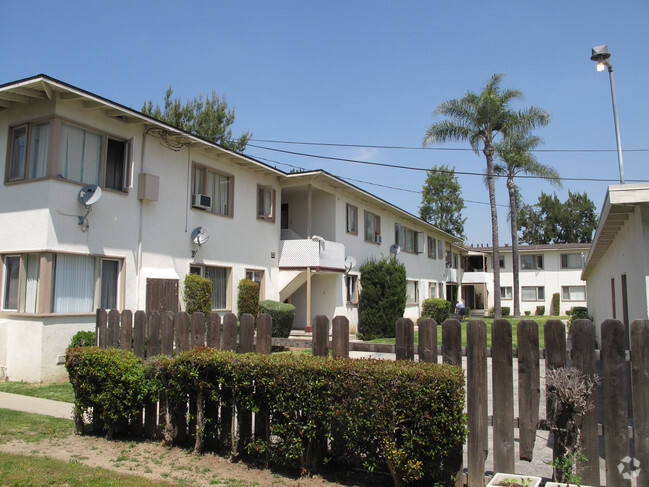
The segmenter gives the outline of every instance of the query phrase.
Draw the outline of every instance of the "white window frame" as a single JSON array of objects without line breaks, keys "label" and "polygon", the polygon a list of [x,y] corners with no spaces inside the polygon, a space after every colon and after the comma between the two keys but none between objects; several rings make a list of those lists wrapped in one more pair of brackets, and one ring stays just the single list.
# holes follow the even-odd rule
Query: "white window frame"
[{"label": "white window frame", "polygon": [[[418,280],[413,280],[409,279],[407,280],[406,303],[407,305],[418,304],[419,300]],[[415,292],[411,292],[411,288],[413,291]]]},{"label": "white window frame", "polygon": [[[587,297],[586,290],[586,285],[567,285],[562,287],[562,298],[561,296],[562,301],[586,301]],[[583,299],[579,299],[572,296],[573,288],[577,293],[577,288],[582,289]]]},{"label": "white window frame", "polygon": [[348,234],[357,235],[358,233],[358,208],[355,206],[348,203],[346,205],[346,231]]},{"label": "white window frame", "polygon": [[[192,168],[192,194],[203,194],[212,197],[212,205],[210,209],[205,210],[199,209],[199,211],[207,211],[215,215],[232,218],[234,215],[234,196],[235,180],[234,176],[214,169],[202,164],[194,162]],[[215,192],[209,193],[207,180],[208,176],[213,177],[217,176],[220,178],[224,178],[227,183],[228,188],[227,201],[224,205],[225,209],[219,204],[217,204]],[[225,181],[218,181],[220,186]],[[190,201],[190,207],[192,202]]]},{"label": "white window frame", "polygon": [[432,299],[437,297],[437,282],[433,281],[431,281],[430,283],[429,281],[428,292],[428,297]]},{"label": "white window frame", "polygon": [[436,259],[437,257],[437,241],[438,240],[433,237],[429,236],[427,236],[427,242],[428,250],[427,248],[428,256],[428,257],[432,259]]},{"label": "white window frame", "polygon": [[[545,301],[544,286],[522,286],[521,291],[521,300],[529,302],[541,302]],[[529,299],[525,298],[525,291],[534,289],[535,299]]]},{"label": "white window frame", "polygon": [[[560,255],[560,269],[583,269],[583,257],[581,253],[565,253]],[[573,256],[578,259],[578,265],[570,265],[570,261]],[[564,263],[565,260],[565,265]]]},{"label": "white window frame", "polygon": [[544,258],[543,254],[524,254],[520,256],[520,266],[521,270],[544,270]]},{"label": "white window frame", "polygon": [[501,285],[500,290],[501,299],[506,300],[511,300],[513,299],[512,290],[512,286],[502,286]]},{"label": "white window frame", "polygon": [[359,274],[348,274],[343,277],[345,277],[345,298],[346,304],[351,305],[358,305],[358,294]]},{"label": "white window frame", "polygon": [[[379,244],[376,240],[376,237],[381,235],[381,220],[380,216],[368,211],[364,211],[364,218],[365,226],[364,237],[365,241],[370,243]],[[367,225],[370,220],[372,221],[372,225]]]}]

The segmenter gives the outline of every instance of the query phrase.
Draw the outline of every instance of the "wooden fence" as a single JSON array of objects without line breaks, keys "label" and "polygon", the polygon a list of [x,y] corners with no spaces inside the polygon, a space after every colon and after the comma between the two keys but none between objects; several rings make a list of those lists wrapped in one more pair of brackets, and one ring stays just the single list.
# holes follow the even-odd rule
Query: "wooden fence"
[{"label": "wooden fence", "polygon": [[[419,345],[414,345],[414,326],[410,319],[402,318],[396,322],[396,345],[350,342],[348,319],[335,316],[331,329],[325,316],[314,317],[312,339],[293,339],[270,338],[270,317],[262,315],[255,321],[251,315],[242,315],[238,334],[237,316],[230,313],[221,318],[216,312],[209,315],[166,312],[162,316],[158,313],[98,310],[96,326],[98,346],[128,348],[142,358],[162,353],[170,355],[200,345],[244,352],[270,353],[272,346],[311,348],[314,355],[335,357],[348,357],[350,351],[393,353],[397,360],[414,360],[416,354],[420,361],[450,363],[462,366],[465,356],[468,428],[466,473],[458,479],[458,484],[483,487],[487,452],[491,451],[494,472],[514,472],[514,429],[518,428],[519,458],[531,461],[537,429],[545,429],[545,420],[539,417],[541,401],[546,401],[541,385],[540,360],[545,360],[545,370],[573,365],[589,376],[600,375],[600,389],[589,399],[593,407],[582,419],[582,449],[586,460],[577,467],[584,485],[631,486],[631,477],[636,477],[637,485],[649,485],[649,320],[637,320],[628,328],[618,320],[606,320],[601,325],[601,348],[597,348],[595,325],[588,320],[577,320],[569,330],[572,347],[568,348],[565,324],[559,320],[549,320],[543,325],[545,348],[540,349],[538,324],[531,320],[521,320],[517,326],[517,349],[512,346],[512,326],[507,320],[495,320],[491,328],[492,346],[487,348],[487,327],[482,320],[470,320],[466,325],[467,347],[462,347],[462,324],[452,318],[442,324],[442,344],[437,343],[437,324],[431,319],[419,320]],[[514,416],[514,369],[517,360],[518,405],[519,417]],[[606,468],[606,479],[600,479],[600,442],[602,442]],[[492,385],[487,382],[488,357],[491,357]],[[493,399],[493,416],[488,416],[488,394]],[[493,444],[489,445],[488,426],[493,426]],[[629,463],[639,462],[640,469],[629,471]],[[145,426],[154,435],[156,426]],[[619,465],[627,466],[620,472]]]}]

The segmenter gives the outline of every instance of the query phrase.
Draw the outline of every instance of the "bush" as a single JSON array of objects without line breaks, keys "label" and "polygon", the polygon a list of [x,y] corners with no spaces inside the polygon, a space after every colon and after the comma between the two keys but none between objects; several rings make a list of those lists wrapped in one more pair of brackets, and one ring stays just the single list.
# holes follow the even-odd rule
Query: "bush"
[{"label": "bush", "polygon": [[505,306],[501,307],[501,313],[503,317],[506,316],[510,316],[510,307],[503,307]]},{"label": "bush", "polygon": [[394,258],[389,259],[385,258],[381,260],[370,259],[360,266],[361,278],[361,291],[359,299],[359,338],[366,340],[383,337],[395,337],[395,322],[402,317],[405,311],[407,286],[405,265]]},{"label": "bush", "polygon": [[186,308],[186,312],[191,315],[195,312],[201,312],[207,317],[212,309],[212,283],[210,279],[199,276],[199,275],[190,273],[185,276],[184,285],[184,300]]},{"label": "bush", "polygon": [[593,321],[593,317],[588,314],[588,307],[571,307],[570,318],[568,322],[568,330],[571,326],[575,320],[582,319],[587,319]]},{"label": "bush", "polygon": [[555,316],[559,316],[560,314],[560,294],[558,293],[554,293],[552,297],[552,315]]},{"label": "bush", "polygon": [[81,347],[96,346],[96,331],[78,331],[72,338],[67,348]]},{"label": "bush", "polygon": [[524,312],[525,316],[529,316],[531,315],[531,311],[527,310],[525,311]]},{"label": "bush", "polygon": [[259,298],[260,292],[259,283],[256,282],[249,279],[243,279],[239,282],[238,289],[238,297],[237,302],[239,318],[245,313],[249,313],[256,318],[259,310]]},{"label": "bush", "polygon": [[262,313],[270,315],[272,319],[272,337],[277,337],[288,338],[292,328],[295,316],[295,306],[288,303],[282,303],[277,301],[265,300],[259,304],[259,313]]},{"label": "bush", "polygon": [[451,302],[440,298],[428,298],[423,301],[421,318],[431,318],[435,320],[437,324],[442,324],[445,320],[449,318],[450,314]]},{"label": "bush", "polygon": [[535,315],[539,316],[543,316],[545,313],[545,306],[537,306],[535,311]]}]

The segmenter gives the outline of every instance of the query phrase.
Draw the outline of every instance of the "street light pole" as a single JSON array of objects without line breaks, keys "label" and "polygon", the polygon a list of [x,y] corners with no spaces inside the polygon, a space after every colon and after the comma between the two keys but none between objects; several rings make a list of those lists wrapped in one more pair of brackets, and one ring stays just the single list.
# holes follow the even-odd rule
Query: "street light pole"
[{"label": "street light pole", "polygon": [[613,68],[609,60],[610,58],[610,54],[607,45],[592,47],[592,53],[591,60],[598,62],[597,70],[601,71],[607,68],[609,73],[612,101],[616,139],[618,159],[620,178],[620,184],[624,184],[624,178],[623,159],[621,145],[621,141],[617,108],[616,98],[614,85]]}]

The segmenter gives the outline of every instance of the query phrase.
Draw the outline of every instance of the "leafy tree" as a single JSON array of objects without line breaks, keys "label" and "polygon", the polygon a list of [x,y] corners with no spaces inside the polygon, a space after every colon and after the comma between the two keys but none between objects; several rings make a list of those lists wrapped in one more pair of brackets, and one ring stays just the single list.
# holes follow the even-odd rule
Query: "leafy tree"
[{"label": "leafy tree", "polygon": [[523,205],[518,213],[518,221],[520,225],[521,233],[519,243],[536,244],[569,243],[591,243],[593,233],[597,225],[596,205],[588,198],[586,193],[573,193],[569,191],[569,196],[563,204],[555,194],[551,196],[543,193],[538,197],[538,202],[534,205]]},{"label": "leafy tree", "polygon": [[513,265],[513,296],[514,318],[520,318],[519,273],[519,262],[517,210],[520,197],[514,178],[519,174],[533,175],[547,180],[554,184],[560,185],[559,172],[554,168],[539,162],[531,150],[537,147],[543,141],[538,137],[534,136],[527,132],[512,132],[503,141],[496,145],[498,159],[494,166],[494,172],[498,175],[506,176],[510,207],[509,214],[511,229]]},{"label": "leafy tree", "polygon": [[[493,254],[492,261],[495,289],[500,289],[500,281],[498,227],[495,193],[495,182],[493,158],[496,150],[495,146],[496,138],[517,131],[528,130],[548,124],[549,116],[545,111],[535,106],[516,111],[511,107],[511,103],[523,97],[522,91],[512,89],[501,89],[502,74],[494,74],[484,87],[481,93],[468,92],[460,99],[453,99],[442,102],[435,110],[435,114],[444,116],[448,119],[435,123],[427,129],[423,141],[424,147],[437,142],[460,141],[468,141],[477,154],[481,148],[486,160],[487,168],[486,175],[491,209]],[[496,318],[501,318],[501,309],[500,294],[496,291],[494,299],[494,314]]]},{"label": "leafy tree", "polygon": [[462,218],[462,210],[465,206],[461,193],[461,188],[454,170],[445,165],[434,166],[427,173],[427,178],[422,189],[422,203],[419,209],[421,218],[446,232],[464,239],[464,224],[467,218]]},{"label": "leafy tree", "polygon": [[246,131],[237,139],[233,139],[231,127],[235,119],[234,110],[229,108],[225,97],[221,97],[212,89],[212,96],[207,95],[204,99],[202,94],[198,97],[183,104],[180,98],[172,98],[173,91],[170,85],[166,91],[163,110],[157,103],[154,108],[153,100],[145,101],[141,111],[145,114],[160,120],[168,124],[212,142],[238,152],[243,152],[252,134]]}]

